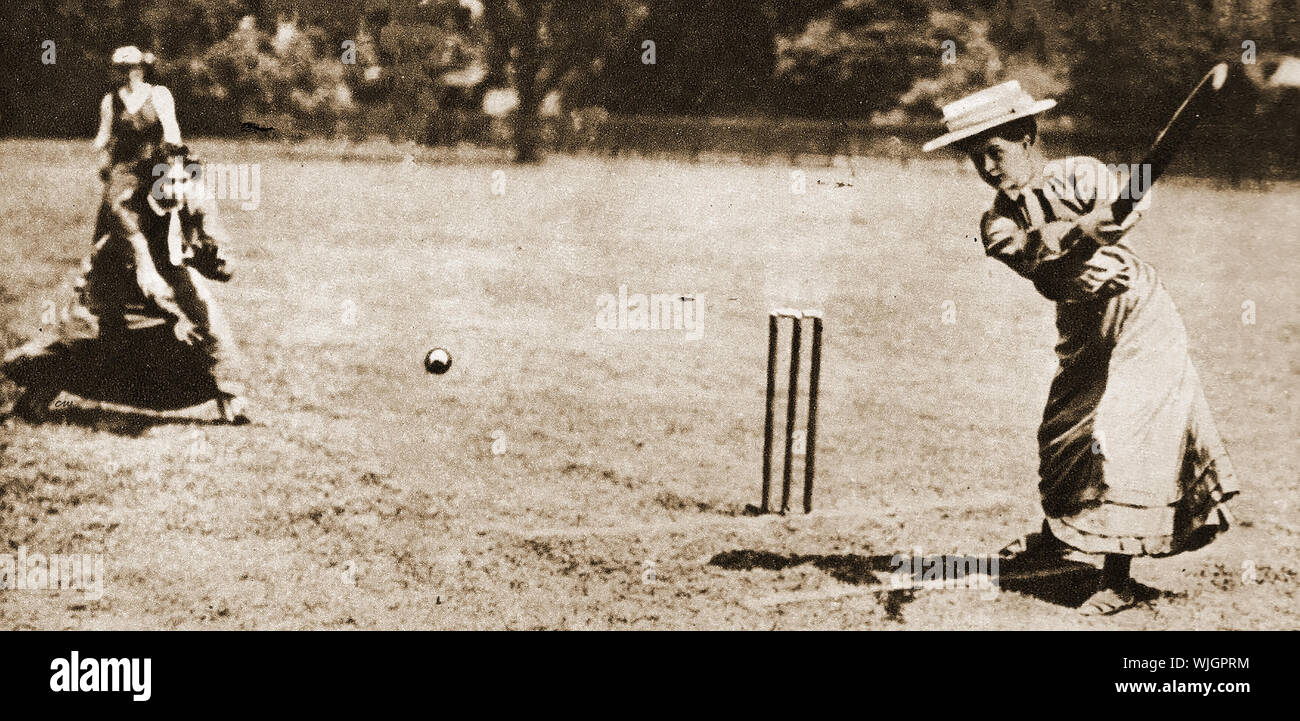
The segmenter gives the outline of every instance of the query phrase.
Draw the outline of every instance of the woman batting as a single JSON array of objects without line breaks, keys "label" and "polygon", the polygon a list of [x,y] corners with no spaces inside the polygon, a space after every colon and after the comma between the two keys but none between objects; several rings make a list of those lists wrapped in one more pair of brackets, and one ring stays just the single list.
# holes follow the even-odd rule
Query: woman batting
[{"label": "woman batting", "polygon": [[969,156],[981,178],[998,192],[980,224],[984,251],[1033,283],[1039,293],[1056,304],[1058,366],[1038,433],[1040,492],[1045,519],[1042,529],[1003,551],[1048,561],[1073,550],[1104,556],[1100,585],[1080,609],[1085,614],[1111,614],[1137,602],[1129,565],[1133,556],[1164,557],[1203,547],[1228,528],[1231,517],[1223,503],[1237,493],[1236,479],[1213,422],[1197,373],[1189,359],[1187,336],[1181,318],[1154,269],[1123,241],[1151,200],[1149,193],[1121,225],[1115,223],[1110,204],[1120,197],[1122,180],[1097,159],[1081,157],[1045,162],[1038,147],[1036,115],[1056,105],[1052,100],[1036,101],[1013,81],[975,93],[943,108],[947,133],[923,146],[927,152],[950,144]]}]

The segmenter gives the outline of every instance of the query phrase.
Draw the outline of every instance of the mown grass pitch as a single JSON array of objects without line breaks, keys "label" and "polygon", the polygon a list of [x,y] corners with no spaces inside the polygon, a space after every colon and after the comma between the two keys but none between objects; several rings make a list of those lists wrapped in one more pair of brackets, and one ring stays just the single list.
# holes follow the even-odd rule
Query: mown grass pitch
[{"label": "mown grass pitch", "polygon": [[[1296,628],[1300,527],[1296,402],[1300,317],[1294,277],[1300,186],[1245,192],[1188,181],[1163,184],[1133,243],[1160,271],[1185,317],[1207,394],[1244,486],[1236,530],[1203,552],[1133,566],[1137,579],[1163,593],[1153,603],[1110,619],[1082,620],[1066,604],[1089,579],[1025,581],[987,600],[978,590],[889,590],[889,558],[896,553],[985,555],[1038,524],[1035,431],[1054,365],[1051,306],[1008,270],[984,258],[973,234],[990,192],[956,162],[759,165],[554,157],[539,167],[514,168],[485,155],[452,162],[417,150],[194,143],[210,161],[261,164],[258,209],[222,202],[236,278],[217,291],[244,350],[255,426],[230,428],[184,419],[158,422],[112,409],[74,408],[60,424],[0,429],[0,553],[104,553],[105,597],[92,603],[70,593],[0,591],[0,628]],[[97,191],[91,153],[80,143],[16,141],[1,143],[0,326],[6,348],[39,328],[87,248]],[[807,518],[742,518],[743,506],[758,502],[767,309],[775,305],[823,308],[827,317],[817,451],[817,513]],[[598,328],[602,298],[621,293],[693,296],[702,309],[695,330]],[[421,359],[434,345],[450,349],[456,363],[444,377],[425,374]],[[807,192],[793,192],[800,169]]]}]

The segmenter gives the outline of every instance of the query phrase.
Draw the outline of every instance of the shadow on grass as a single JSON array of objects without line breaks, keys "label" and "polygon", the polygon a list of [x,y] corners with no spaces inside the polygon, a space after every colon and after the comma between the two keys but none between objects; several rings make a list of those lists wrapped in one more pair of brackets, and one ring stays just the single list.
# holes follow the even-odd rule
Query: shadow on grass
[{"label": "shadow on grass", "polygon": [[719,553],[710,559],[709,564],[729,570],[746,571],[757,569],[780,570],[809,563],[841,582],[856,585],[880,584],[881,580],[876,576],[877,572],[891,572],[890,557],[852,554],[793,554],[783,555],[768,551],[756,550],[736,550]]},{"label": "shadow on grass", "polygon": [[138,438],[152,428],[163,426],[200,426],[225,425],[222,421],[215,419],[206,419],[178,416],[168,416],[146,411],[123,410],[94,407],[72,406],[51,410],[46,418],[40,425],[72,425],[132,438]]},{"label": "shadow on grass", "polygon": [[[925,590],[924,561],[943,557],[914,557],[909,555],[811,554],[780,554],[768,551],[743,549],[718,553],[710,559],[709,565],[736,571],[760,569],[777,571],[805,564],[811,565],[843,583],[853,585],[881,585],[882,594],[887,591],[886,606],[897,606],[911,600],[916,592]],[[974,565],[959,564],[948,570],[957,586],[972,568],[991,571],[996,561],[996,575],[1000,590],[1032,597],[1059,606],[1077,609],[1098,588],[1100,569],[1087,563],[1065,560],[1050,564],[989,556],[971,557]],[[1172,594],[1134,582],[1140,602],[1147,602]],[[911,569],[915,588],[893,589],[889,577],[897,572],[905,573]],[[897,608],[889,614],[897,615]]]}]

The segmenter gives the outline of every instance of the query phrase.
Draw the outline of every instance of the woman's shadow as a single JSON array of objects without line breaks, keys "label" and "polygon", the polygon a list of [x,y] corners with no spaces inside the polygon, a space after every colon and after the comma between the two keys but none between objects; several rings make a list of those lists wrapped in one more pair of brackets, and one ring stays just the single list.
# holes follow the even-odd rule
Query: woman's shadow
[{"label": "woman's shadow", "polygon": [[52,406],[40,425],[71,425],[131,438],[139,438],[153,428],[164,426],[199,426],[224,425],[222,420],[169,415],[151,411],[121,407],[107,407],[96,405],[84,405],[59,399]]},{"label": "woman's shadow", "polygon": [[[944,556],[919,557],[911,554],[881,555],[839,554],[780,554],[768,551],[743,549],[718,553],[710,559],[708,564],[729,570],[746,571],[756,569],[779,570],[805,564],[811,564],[842,583],[861,586],[880,585],[882,593],[899,588],[907,589],[905,601],[927,589],[926,569],[937,560],[942,565]],[[986,555],[961,557],[964,563],[950,565],[946,572],[956,578],[941,578],[960,588],[964,581],[986,581],[968,577],[976,569],[992,578],[1000,590],[1025,595],[1063,607],[1078,608],[1097,590],[1101,571],[1091,564],[1065,559],[1050,563]],[[1140,602],[1155,600],[1170,593],[1133,582]]]}]

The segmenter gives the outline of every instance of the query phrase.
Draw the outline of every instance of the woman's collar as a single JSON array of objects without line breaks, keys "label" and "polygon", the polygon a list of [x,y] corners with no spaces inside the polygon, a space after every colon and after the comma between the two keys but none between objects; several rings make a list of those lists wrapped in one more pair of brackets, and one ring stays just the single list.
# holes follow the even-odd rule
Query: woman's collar
[{"label": "woman's collar", "polygon": [[998,190],[1011,201],[1018,201],[1019,197],[1028,189],[1038,188],[1042,186],[1044,182],[1044,165],[1041,163],[1037,163],[1029,178],[1026,182],[1015,188],[1007,190]]}]

